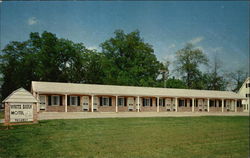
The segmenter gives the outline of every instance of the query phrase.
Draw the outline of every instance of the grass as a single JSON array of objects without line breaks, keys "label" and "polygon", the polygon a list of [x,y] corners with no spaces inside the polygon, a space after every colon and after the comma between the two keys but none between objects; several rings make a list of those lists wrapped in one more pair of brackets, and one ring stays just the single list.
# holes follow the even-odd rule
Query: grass
[{"label": "grass", "polygon": [[23,125],[13,126],[8,129],[4,126],[0,126],[0,157],[6,158],[11,157],[31,157],[40,158],[58,157],[67,158],[76,157],[99,158],[156,158],[154,157],[164,158],[168,157],[173,158],[186,158],[190,157],[195,158],[214,158],[218,157],[227,158],[247,158],[249,155],[249,117],[224,117],[205,117],[153,118],[117,118],[66,120],[58,120],[42,121],[38,124],[30,125]]}]

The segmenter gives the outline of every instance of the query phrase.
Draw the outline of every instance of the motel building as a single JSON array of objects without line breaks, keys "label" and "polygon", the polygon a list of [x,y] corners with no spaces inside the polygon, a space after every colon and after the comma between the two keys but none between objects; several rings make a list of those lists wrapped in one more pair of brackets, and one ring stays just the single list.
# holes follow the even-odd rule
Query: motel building
[{"label": "motel building", "polygon": [[242,99],[243,111],[248,111],[249,113],[250,98],[250,77],[248,77],[245,81],[240,89],[239,88],[238,94],[241,94],[239,95],[246,98],[243,100]]},{"label": "motel building", "polygon": [[249,96],[247,98],[241,94],[228,91],[199,90],[187,89],[161,88],[126,86],[103,85],[89,84],[60,83],[54,82],[42,82],[32,81],[31,88],[31,92],[38,101],[37,104],[38,105],[37,112],[111,112],[249,112],[249,103]]}]

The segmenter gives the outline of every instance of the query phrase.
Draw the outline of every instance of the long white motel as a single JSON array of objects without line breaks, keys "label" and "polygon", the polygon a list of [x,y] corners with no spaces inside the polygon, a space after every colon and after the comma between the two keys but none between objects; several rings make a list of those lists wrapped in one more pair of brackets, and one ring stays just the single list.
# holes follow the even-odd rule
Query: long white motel
[{"label": "long white motel", "polygon": [[247,99],[240,94],[229,91],[198,90],[188,89],[160,88],[125,86],[104,85],[88,84],[63,83],[51,82],[41,82],[33,81],[31,87],[31,92],[38,101],[38,106],[37,111],[40,112],[44,111],[49,112],[249,112],[249,108],[244,108],[242,103]]}]

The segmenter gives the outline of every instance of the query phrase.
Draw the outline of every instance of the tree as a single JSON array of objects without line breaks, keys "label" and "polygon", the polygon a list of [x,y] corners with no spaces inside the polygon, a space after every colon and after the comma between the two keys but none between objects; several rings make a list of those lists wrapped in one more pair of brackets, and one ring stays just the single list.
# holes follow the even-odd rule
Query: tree
[{"label": "tree", "polygon": [[187,44],[184,48],[176,52],[176,62],[175,60],[176,68],[177,72],[179,73],[189,89],[190,88],[202,89],[200,82],[200,79],[202,75],[201,71],[199,70],[199,66],[203,64],[207,66],[208,60],[206,56],[202,51],[202,50],[194,48],[195,47],[191,44]]},{"label": "tree", "polygon": [[103,82],[104,75],[103,70],[102,63],[103,58],[103,54],[95,51],[90,51],[84,55],[84,60],[83,60],[85,68],[85,70],[83,74],[85,80],[84,81],[85,83],[102,84]]},{"label": "tree", "polygon": [[207,73],[205,78],[206,82],[206,89],[211,90],[225,90],[226,88],[227,83],[223,76],[222,71],[221,73],[222,63],[217,57],[218,56],[214,56],[214,59],[212,64],[211,65],[211,71]]},{"label": "tree", "polygon": [[19,87],[29,88],[31,87],[27,87],[30,85],[30,80],[29,78],[36,80],[35,73],[33,72],[34,68],[34,66],[36,63],[36,59],[34,58],[34,54],[28,48],[28,42],[26,41],[24,42],[12,42],[6,46],[1,55],[1,60],[0,67],[2,75],[2,82],[3,80],[2,89],[2,97],[4,98],[8,95],[14,90]]},{"label": "tree", "polygon": [[181,80],[179,79],[177,79],[174,77],[170,78],[166,81],[166,87],[169,88],[179,88],[186,89],[187,87],[185,83]]},{"label": "tree", "polygon": [[142,86],[153,86],[156,84],[156,80],[159,74],[159,70],[164,66],[159,62],[154,54],[154,50],[153,50],[152,46],[144,42],[140,35],[139,31],[136,31],[126,34],[122,30],[118,30],[114,32],[115,36],[107,40],[101,44],[103,54],[104,54],[103,62],[104,80],[103,82],[106,84],[127,85]]},{"label": "tree", "polygon": [[[101,83],[102,76],[100,65],[101,64],[95,63],[101,60],[99,58],[99,53],[91,50],[86,49],[82,43],[74,43],[70,40],[62,39],[57,38],[56,35],[45,31],[40,35],[37,33],[31,33],[29,40],[22,42],[11,42],[2,50],[2,54],[0,56],[1,63],[0,64],[0,68],[2,75],[2,80],[3,82],[1,91],[3,98],[10,94],[14,90],[18,88],[23,87],[30,90],[31,81],[45,81],[64,82],[87,83]],[[98,73],[98,77],[94,77],[89,74],[96,72]]]},{"label": "tree", "polygon": [[163,62],[163,68],[160,70],[159,71],[162,77],[159,81],[164,83],[163,84],[164,86],[162,87],[166,88],[166,80],[168,79],[169,75],[169,69],[170,61],[167,60]]},{"label": "tree", "polygon": [[247,78],[248,77],[248,73],[244,70],[246,69],[239,69],[237,70],[236,70],[233,72],[228,73],[227,75],[229,87],[235,92],[237,92],[241,87],[244,82]]}]

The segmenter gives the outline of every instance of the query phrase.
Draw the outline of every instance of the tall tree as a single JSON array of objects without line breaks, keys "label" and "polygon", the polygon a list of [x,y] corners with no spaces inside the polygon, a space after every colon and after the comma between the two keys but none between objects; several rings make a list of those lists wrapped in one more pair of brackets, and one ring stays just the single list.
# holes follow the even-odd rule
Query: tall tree
[{"label": "tall tree", "polygon": [[207,83],[206,89],[213,90],[225,90],[226,88],[227,82],[224,77],[224,74],[222,74],[222,63],[216,55],[215,55],[213,60],[210,66],[211,70],[212,71],[208,72],[206,77],[207,81],[206,83]]},{"label": "tall tree", "polygon": [[169,78],[166,82],[166,88],[179,88],[186,89],[187,87],[185,83],[181,80],[179,79],[174,78],[176,77],[171,77],[173,78]]},{"label": "tall tree", "polygon": [[103,68],[105,77],[104,78],[104,83],[107,84],[130,85],[145,86],[153,86],[156,84],[156,80],[159,74],[159,71],[163,66],[157,59],[154,53],[152,46],[144,42],[140,35],[139,31],[136,31],[126,34],[121,30],[115,31],[115,36],[107,40],[101,44],[103,55],[104,53],[103,64]]},{"label": "tall tree", "polygon": [[33,70],[34,70],[34,66],[36,65],[36,59],[34,58],[34,54],[32,53],[28,47],[28,42],[26,41],[24,42],[12,42],[6,46],[3,50],[3,52],[0,57],[1,60],[0,67],[2,75],[2,95],[3,99],[5,97],[18,87],[31,88],[27,86],[31,85],[30,84],[30,79],[32,79],[36,80],[36,75]]},{"label": "tall tree", "polygon": [[241,87],[244,82],[247,78],[249,74],[247,73],[245,69],[242,68],[242,69],[235,70],[234,72],[231,72],[227,74],[228,80],[228,82],[230,89],[234,91],[235,92],[237,92]]},{"label": "tall tree", "polygon": [[[39,33],[31,33],[29,40],[22,42],[11,42],[2,50],[2,54],[0,56],[1,63],[0,64],[0,68],[2,75],[2,80],[3,82],[1,91],[3,98],[10,94],[14,90],[20,87],[23,87],[30,90],[31,81],[37,80],[38,81],[46,81],[69,82],[84,83],[88,82],[93,83],[101,83],[102,79],[100,65],[95,62],[99,60],[99,53],[86,49],[82,43],[74,43],[71,41],[64,39],[60,39],[56,37],[56,35],[49,32],[43,32],[40,36]],[[89,75],[90,73],[95,71],[98,72],[98,77],[94,77]]]},{"label": "tall tree", "polygon": [[208,61],[208,60],[206,56],[202,51],[202,50],[196,48],[195,49],[193,45],[188,43],[184,48],[176,52],[176,59],[175,64],[176,62],[176,68],[177,72],[181,75],[182,78],[185,82],[188,88],[195,88],[202,89],[200,82],[200,79],[202,75],[201,71],[199,70],[199,66],[203,64],[207,65]]}]

